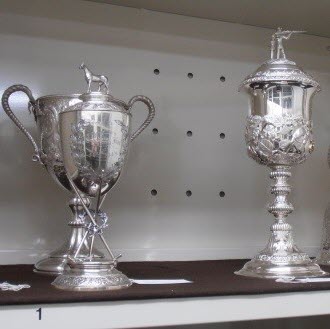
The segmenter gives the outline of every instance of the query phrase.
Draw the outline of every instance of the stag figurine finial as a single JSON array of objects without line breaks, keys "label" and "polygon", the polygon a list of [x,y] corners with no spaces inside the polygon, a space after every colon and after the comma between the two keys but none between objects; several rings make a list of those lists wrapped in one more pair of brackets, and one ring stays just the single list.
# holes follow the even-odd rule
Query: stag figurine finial
[{"label": "stag figurine finial", "polygon": [[98,75],[94,74],[91,70],[88,69],[84,62],[83,61],[79,67],[79,69],[85,70],[84,71],[85,77],[86,83],[87,81],[88,87],[87,92],[91,92],[91,86],[93,82],[98,83],[98,91],[101,91],[102,89],[103,88],[107,94],[109,90],[109,86],[108,79],[106,76],[102,75]]}]

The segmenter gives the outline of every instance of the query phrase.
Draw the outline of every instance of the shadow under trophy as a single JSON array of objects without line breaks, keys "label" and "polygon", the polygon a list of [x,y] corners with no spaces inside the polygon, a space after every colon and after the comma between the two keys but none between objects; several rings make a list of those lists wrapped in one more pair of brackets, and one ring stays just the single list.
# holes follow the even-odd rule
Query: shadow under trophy
[{"label": "shadow under trophy", "polygon": [[271,227],[271,234],[267,246],[241,269],[236,274],[254,277],[267,278],[294,277],[313,277],[327,274],[294,244],[291,225],[287,223],[286,218],[294,209],[292,205],[287,198],[292,189],[287,180],[291,177],[291,167],[299,164],[305,161],[309,153],[313,151],[314,147],[311,116],[311,103],[314,96],[320,89],[319,84],[292,61],[286,58],[283,45],[283,39],[288,40],[293,33],[301,33],[301,31],[283,31],[280,27],[271,39],[271,59],[262,64],[254,73],[250,75],[242,82],[241,87],[249,96],[250,101],[245,136],[249,156],[260,164],[266,165],[271,169],[270,178],[275,181],[271,188],[271,193],[276,198],[268,207],[268,211],[275,216],[275,222]]},{"label": "shadow under trophy", "polygon": [[[81,245],[88,240],[89,255],[81,257],[79,248],[74,256],[68,261],[68,265],[64,272],[54,280],[53,285],[57,288],[67,290],[89,291],[98,290],[110,290],[126,288],[131,285],[131,280],[127,276],[116,269],[117,260],[120,256],[114,256],[103,235],[103,230],[107,227],[108,216],[100,208],[106,195],[119,179],[128,153],[129,144],[149,125],[155,114],[155,110],[152,101],[144,96],[135,96],[127,103],[117,99],[109,94],[106,76],[93,76],[89,70],[85,68],[86,80],[88,84],[88,91],[79,97],[81,102],[66,108],[59,115],[60,137],[62,148],[62,152],[65,169],[72,188],[83,205],[88,216],[89,223]],[[147,107],[149,111],[148,117],[136,132],[131,135],[131,110],[134,104],[139,101],[143,102]],[[95,237],[99,237],[109,254],[106,259],[94,258]],[[85,195],[95,200],[95,210],[90,210],[84,200]],[[98,91],[91,91],[91,82],[98,83]]]},{"label": "shadow under trophy", "polygon": [[[30,89],[23,85],[17,85],[12,86],[5,90],[2,97],[2,105],[4,110],[9,117],[28,139],[31,143],[34,149],[32,160],[43,165],[55,181],[63,188],[71,192],[73,192],[69,181],[67,178],[63,164],[58,123],[58,115],[60,111],[81,101],[78,94],[66,95],[51,95],[43,96],[37,99],[34,98]],[[68,203],[73,215],[68,224],[71,229],[70,235],[61,247],[51,253],[48,257],[37,262],[34,267],[34,271],[39,273],[55,275],[62,273],[67,261],[68,257],[74,255],[80,245],[86,230],[85,211],[80,199],[74,195]],[[28,107],[29,111],[33,113],[37,126],[39,143],[37,143],[11,110],[9,103],[10,96],[16,92],[23,92],[29,97]],[[80,249],[82,257],[88,254],[88,246],[85,242]],[[103,254],[94,249],[94,256],[102,258]],[[85,205],[89,206],[89,200],[84,197]]]}]

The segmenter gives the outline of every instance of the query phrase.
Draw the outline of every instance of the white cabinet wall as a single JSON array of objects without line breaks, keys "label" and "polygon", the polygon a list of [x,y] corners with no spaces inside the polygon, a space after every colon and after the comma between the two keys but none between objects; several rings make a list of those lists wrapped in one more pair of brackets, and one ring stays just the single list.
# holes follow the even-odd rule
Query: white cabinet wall
[{"label": "white cabinet wall", "polygon": [[[123,260],[182,260],[236,258],[249,258],[265,246],[273,217],[267,213],[265,205],[271,197],[269,191],[270,181],[267,168],[259,166],[246,155],[244,133],[247,105],[246,96],[238,93],[237,88],[242,79],[269,58],[269,41],[273,31],[269,29],[82,1],[2,0],[0,4],[0,94],[11,84],[21,83],[30,87],[35,97],[49,94],[83,92],[86,86],[78,66],[83,60],[93,71],[109,76],[111,94],[126,101],[136,94],[144,94],[154,101],[157,113],[154,121],[132,145],[125,173],[104,204],[104,210],[111,214],[111,224],[106,236],[113,248],[124,255]],[[0,110],[0,210],[0,264],[33,263],[61,244],[68,233],[67,223],[71,213],[66,205],[70,195],[57,186],[41,166],[31,162],[32,149],[29,143],[4,113]],[[294,226],[296,244],[314,256],[320,244],[323,217],[329,198],[329,171],[327,161],[330,131],[330,55],[329,51],[330,39],[308,35],[299,35],[286,43],[287,54],[320,82],[323,91],[315,97],[313,114],[316,149],[306,163],[296,168],[291,181],[294,188],[291,198],[296,210],[288,219]],[[17,94],[11,98],[11,105],[26,127],[36,136],[36,129],[33,116],[28,114],[26,96]],[[134,114],[134,127],[138,126],[145,116],[144,108],[140,105]],[[185,194],[188,189],[193,194],[189,197]],[[157,195],[150,194],[153,189],[157,190]]]}]

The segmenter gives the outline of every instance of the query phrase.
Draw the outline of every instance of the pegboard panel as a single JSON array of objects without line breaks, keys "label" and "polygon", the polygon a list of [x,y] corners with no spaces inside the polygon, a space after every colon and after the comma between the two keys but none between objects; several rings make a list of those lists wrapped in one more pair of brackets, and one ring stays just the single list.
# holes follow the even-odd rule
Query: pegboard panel
[{"label": "pegboard panel", "polygon": [[[132,143],[126,169],[120,181],[106,199],[103,209],[111,214],[110,230],[105,234],[113,248],[123,253],[126,260],[158,260],[235,258],[250,257],[265,245],[273,218],[267,213],[266,204],[270,199],[268,169],[258,165],[246,155],[244,136],[245,119],[247,114],[247,98],[236,91],[240,81],[269,56],[268,45],[272,31],[265,29],[93,3],[58,1],[58,9],[50,11],[39,1],[29,1],[29,6],[18,6],[19,1],[5,2],[4,9],[0,15],[0,93],[14,83],[27,84],[36,97],[48,94],[82,92],[86,87],[79,65],[82,60],[94,71],[109,76],[111,94],[126,101],[136,94],[143,94],[152,99],[156,107],[156,117],[150,126]],[[1,110],[0,117],[1,186],[0,193],[1,225],[0,238],[0,263],[33,262],[62,243],[68,232],[67,224],[70,214],[66,204],[71,196],[56,185],[42,167],[30,161],[32,152],[30,144]],[[320,243],[323,214],[329,199],[329,171],[326,162],[330,131],[329,103],[330,99],[330,56],[326,48],[330,43],[329,39],[304,35],[290,41],[287,54],[316,77],[324,90],[315,98],[313,115],[315,131],[316,150],[306,163],[296,168],[291,181],[294,188],[291,198],[297,210],[288,219],[294,226],[296,243],[314,255]],[[26,96],[17,94],[11,98],[11,104],[26,127],[36,135],[36,127],[26,108]],[[137,128],[147,113],[142,105],[136,105],[133,116],[133,128]]]}]

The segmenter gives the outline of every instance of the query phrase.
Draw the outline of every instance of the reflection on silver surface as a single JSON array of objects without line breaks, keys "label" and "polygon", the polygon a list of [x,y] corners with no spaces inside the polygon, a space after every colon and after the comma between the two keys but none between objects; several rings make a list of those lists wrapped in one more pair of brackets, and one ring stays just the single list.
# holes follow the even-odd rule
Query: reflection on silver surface
[{"label": "reflection on silver surface", "polygon": [[247,147],[248,155],[259,163],[271,168],[270,178],[275,181],[270,190],[275,199],[268,205],[268,211],[275,216],[275,221],[271,228],[271,234],[267,246],[241,269],[236,274],[247,276],[265,278],[320,276],[326,274],[303,252],[294,243],[291,226],[286,222],[286,218],[294,209],[288,198],[291,188],[288,180],[291,176],[291,167],[305,161],[307,157],[314,149],[311,115],[311,104],[313,97],[320,89],[318,83],[310,76],[304,72],[293,62],[286,58],[282,40],[287,39],[296,31],[283,31],[279,28],[272,38],[271,45],[271,59],[262,64],[257,70],[243,81],[241,87],[249,96],[250,101],[245,136]]},{"label": "reflection on silver surface", "polygon": [[[293,87],[291,86],[275,86],[270,88],[269,88],[267,92],[267,108],[269,109],[269,113],[272,114],[277,114],[279,111],[288,110],[291,112],[294,107],[294,96]],[[287,113],[282,112],[282,116],[288,113],[288,111],[284,111]]]},{"label": "reflection on silver surface", "polygon": [[126,158],[128,150],[130,130],[130,113],[121,111],[119,106],[111,103],[110,107],[107,110],[102,103],[94,105],[87,103],[87,105],[83,104],[79,111],[74,107],[67,112],[61,114],[60,123],[65,141],[63,144],[63,152],[65,159],[68,159],[66,165],[68,173],[79,190],[83,193],[92,197],[96,197],[99,189],[99,184],[98,180],[101,179],[103,183],[101,191],[101,196],[109,191],[118,180]]}]

